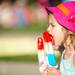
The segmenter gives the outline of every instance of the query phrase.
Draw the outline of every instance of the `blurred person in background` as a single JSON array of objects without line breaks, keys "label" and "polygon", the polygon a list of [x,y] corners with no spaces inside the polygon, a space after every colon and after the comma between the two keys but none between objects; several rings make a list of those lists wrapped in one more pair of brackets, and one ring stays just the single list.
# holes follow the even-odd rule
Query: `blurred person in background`
[{"label": "blurred person in background", "polygon": [[37,2],[41,5],[45,7],[48,5],[48,0],[37,0]]},{"label": "blurred person in background", "polygon": [[[24,11],[23,9],[24,18],[26,18],[27,24],[28,25],[32,25],[30,24],[34,22],[34,14],[33,9],[29,3],[28,5],[28,0],[26,0],[25,4],[24,5],[24,9],[23,7]],[[33,4],[34,6],[34,3]]]},{"label": "blurred person in background", "polygon": [[14,3],[13,7],[14,5],[13,9],[14,7],[14,11],[16,19],[15,22],[16,20],[16,26],[18,27],[22,27],[26,25],[27,23],[27,18],[26,20],[27,17],[23,15],[27,13],[23,13],[24,11],[24,7],[25,9],[24,5],[26,4],[26,0],[18,0]]},{"label": "blurred person in background", "polygon": [[48,0],[37,0],[36,5],[34,10],[35,20],[39,22],[43,21],[46,22],[47,20],[47,13],[45,9],[46,5],[48,4]]},{"label": "blurred person in background", "polygon": [[2,27],[7,28],[11,28],[15,25],[14,22],[15,24],[15,19],[14,12],[12,7],[12,3],[9,1],[3,1],[1,4],[1,23]]}]

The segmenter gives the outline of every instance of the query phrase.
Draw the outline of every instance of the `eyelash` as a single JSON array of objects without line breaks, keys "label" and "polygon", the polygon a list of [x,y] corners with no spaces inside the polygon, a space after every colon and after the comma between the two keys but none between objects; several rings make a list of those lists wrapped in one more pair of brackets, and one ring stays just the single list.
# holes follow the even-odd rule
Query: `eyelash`
[{"label": "eyelash", "polygon": [[51,26],[54,27],[55,27],[55,25],[51,23]]},{"label": "eyelash", "polygon": [[55,25],[51,23],[48,25],[52,25],[50,26],[55,27]]}]

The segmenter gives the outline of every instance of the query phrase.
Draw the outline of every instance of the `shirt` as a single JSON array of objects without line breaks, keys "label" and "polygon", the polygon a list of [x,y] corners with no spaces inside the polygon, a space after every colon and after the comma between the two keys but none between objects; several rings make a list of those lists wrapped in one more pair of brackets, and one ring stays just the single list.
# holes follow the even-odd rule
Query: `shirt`
[{"label": "shirt", "polygon": [[74,66],[72,61],[72,57],[74,53],[72,55],[69,59],[63,59],[63,55],[65,51],[64,51],[62,55],[60,65],[60,69],[61,75],[75,75],[75,66]]}]

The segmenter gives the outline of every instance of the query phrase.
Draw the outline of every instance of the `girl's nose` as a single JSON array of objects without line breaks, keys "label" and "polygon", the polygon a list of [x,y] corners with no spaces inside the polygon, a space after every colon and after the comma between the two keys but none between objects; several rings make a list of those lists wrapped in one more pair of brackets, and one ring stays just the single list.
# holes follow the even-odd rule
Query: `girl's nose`
[{"label": "girl's nose", "polygon": [[50,25],[47,29],[47,30],[52,36],[53,30],[53,29]]}]

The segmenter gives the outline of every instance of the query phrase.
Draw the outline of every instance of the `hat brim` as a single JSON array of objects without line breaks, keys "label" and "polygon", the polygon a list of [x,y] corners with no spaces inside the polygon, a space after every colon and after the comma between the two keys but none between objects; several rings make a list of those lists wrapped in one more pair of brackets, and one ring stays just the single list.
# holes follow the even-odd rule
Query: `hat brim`
[{"label": "hat brim", "polygon": [[56,19],[59,24],[69,30],[73,32],[75,32],[75,24],[72,23],[68,21],[68,15],[65,15],[61,10],[56,7],[47,7],[47,9],[46,7],[47,11],[52,13]]}]

